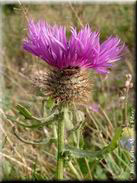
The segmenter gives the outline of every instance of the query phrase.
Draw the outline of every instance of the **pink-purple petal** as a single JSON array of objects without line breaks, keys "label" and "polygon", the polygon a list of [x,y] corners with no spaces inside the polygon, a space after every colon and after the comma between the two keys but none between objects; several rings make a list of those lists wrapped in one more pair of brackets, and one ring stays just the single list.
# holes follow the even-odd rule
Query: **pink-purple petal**
[{"label": "pink-purple petal", "polygon": [[86,69],[93,69],[102,74],[109,73],[108,68],[112,66],[112,63],[117,61],[121,58],[124,48],[125,50],[125,45],[121,43],[120,38],[110,36],[107,40],[100,44],[100,36],[98,32],[92,32],[88,24],[78,32],[77,32],[76,28],[71,27],[71,36],[69,40],[67,40],[66,35],[66,31],[65,27],[56,25],[52,26],[48,24],[44,21],[39,21],[36,23],[32,20],[30,20],[28,26],[28,34],[27,39],[24,40],[23,46],[25,50],[39,57],[48,63],[48,64],[61,69],[68,67],[74,67],[78,66],[78,67]]}]

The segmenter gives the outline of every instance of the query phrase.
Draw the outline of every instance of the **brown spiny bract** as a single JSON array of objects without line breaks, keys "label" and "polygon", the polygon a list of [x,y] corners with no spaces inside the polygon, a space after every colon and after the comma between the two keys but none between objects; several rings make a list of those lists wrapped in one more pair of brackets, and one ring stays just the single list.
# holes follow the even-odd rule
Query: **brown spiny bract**
[{"label": "brown spiny bract", "polygon": [[69,67],[61,70],[55,69],[51,69],[49,72],[45,73],[42,72],[38,74],[35,78],[35,84],[40,88],[41,88],[46,96],[49,96],[58,104],[62,103],[67,104],[72,103],[87,104],[90,102],[91,94],[91,86],[87,70],[84,70],[77,67]]}]

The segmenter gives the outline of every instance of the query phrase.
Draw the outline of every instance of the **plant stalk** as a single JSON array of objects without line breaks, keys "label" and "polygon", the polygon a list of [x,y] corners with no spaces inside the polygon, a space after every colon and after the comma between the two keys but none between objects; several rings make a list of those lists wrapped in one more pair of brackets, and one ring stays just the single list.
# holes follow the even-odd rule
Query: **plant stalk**
[{"label": "plant stalk", "polygon": [[58,148],[57,163],[57,178],[58,180],[62,180],[63,179],[64,167],[63,168],[64,164],[64,160],[62,156],[62,153],[64,149],[64,113],[63,115],[63,119],[62,117],[60,121],[58,121]]}]

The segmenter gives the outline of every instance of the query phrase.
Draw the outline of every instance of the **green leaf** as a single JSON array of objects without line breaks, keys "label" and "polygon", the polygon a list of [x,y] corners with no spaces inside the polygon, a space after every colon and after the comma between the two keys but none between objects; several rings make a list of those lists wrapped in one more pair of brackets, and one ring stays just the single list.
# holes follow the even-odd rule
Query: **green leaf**
[{"label": "green leaf", "polygon": [[50,96],[47,101],[46,106],[47,108],[52,110],[55,105],[55,104],[52,98]]},{"label": "green leaf", "polygon": [[44,119],[39,119],[33,116],[30,118],[33,120],[35,120],[39,122],[36,124],[29,125],[25,123],[15,120],[11,118],[9,119],[12,120],[14,122],[15,122],[20,125],[27,128],[39,128],[43,127],[47,125],[49,125],[54,122],[56,122],[55,118],[56,119],[58,118],[62,118],[62,117],[61,113],[59,116],[58,114],[55,110],[55,113],[51,114],[51,115]]},{"label": "green leaf", "polygon": [[70,155],[78,158],[82,158],[86,157],[91,158],[102,158],[103,156],[104,155],[108,153],[110,153],[116,148],[119,141],[122,133],[122,129],[120,128],[119,127],[116,131],[115,135],[112,140],[110,144],[102,149],[96,152],[93,152],[89,150],[83,150],[72,147],[66,146],[64,153],[67,155],[70,154]]},{"label": "green leaf", "polygon": [[21,105],[19,103],[16,107],[20,114],[24,116],[26,120],[27,119],[32,119],[32,115],[30,111],[27,110],[29,109],[27,109]]},{"label": "green leaf", "polygon": [[65,108],[64,111],[64,115],[65,127],[68,131],[73,129],[74,127],[72,121],[73,121],[73,117],[72,113],[67,109],[69,108]]},{"label": "green leaf", "polygon": [[79,165],[80,169],[85,176],[88,172],[87,165],[86,167],[85,159],[84,158],[80,158],[77,160]]},{"label": "green leaf", "polygon": [[14,126],[13,129],[13,133],[18,139],[24,143],[29,144],[37,145],[41,145],[51,143],[49,144],[56,143],[57,139],[53,138],[45,138],[41,140],[33,141],[27,140],[21,137],[17,132]]}]

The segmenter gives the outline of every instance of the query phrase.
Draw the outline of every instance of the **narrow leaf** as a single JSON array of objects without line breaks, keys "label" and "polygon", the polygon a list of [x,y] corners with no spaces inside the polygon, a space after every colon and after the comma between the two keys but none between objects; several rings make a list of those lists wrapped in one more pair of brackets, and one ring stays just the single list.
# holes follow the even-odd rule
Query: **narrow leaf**
[{"label": "narrow leaf", "polygon": [[16,107],[20,114],[22,115],[27,119],[31,119],[32,117],[32,115],[30,111],[27,110],[29,109],[27,109],[21,105],[19,103]]},{"label": "narrow leaf", "polygon": [[103,156],[104,155],[108,153],[110,153],[116,148],[119,141],[122,133],[122,129],[120,128],[119,127],[116,131],[115,135],[112,140],[110,144],[102,149],[96,152],[94,152],[87,150],[82,150],[72,147],[66,146],[64,153],[67,155],[69,154],[69,155],[79,158],[87,158],[85,157],[92,158],[102,158]]}]

